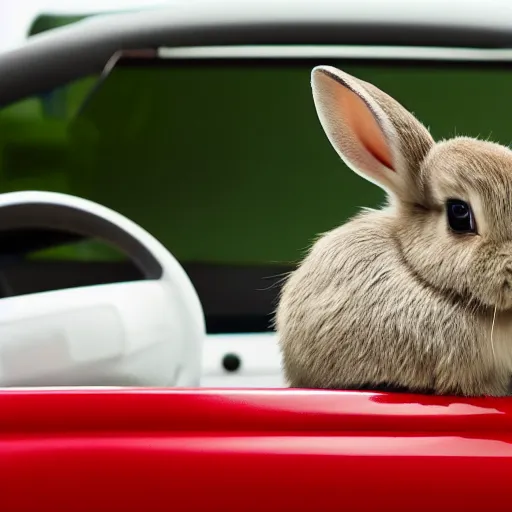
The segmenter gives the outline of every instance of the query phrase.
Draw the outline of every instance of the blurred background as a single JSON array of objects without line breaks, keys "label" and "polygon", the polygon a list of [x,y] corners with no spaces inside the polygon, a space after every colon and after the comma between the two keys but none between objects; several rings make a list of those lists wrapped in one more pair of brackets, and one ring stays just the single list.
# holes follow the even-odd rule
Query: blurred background
[{"label": "blurred background", "polygon": [[24,0],[17,2],[8,1],[0,3],[0,52],[14,48],[23,43],[29,33],[33,23],[42,14],[52,13],[66,15],[82,14],[92,12],[105,12],[130,9],[175,2],[179,2],[180,0],[66,0]]}]

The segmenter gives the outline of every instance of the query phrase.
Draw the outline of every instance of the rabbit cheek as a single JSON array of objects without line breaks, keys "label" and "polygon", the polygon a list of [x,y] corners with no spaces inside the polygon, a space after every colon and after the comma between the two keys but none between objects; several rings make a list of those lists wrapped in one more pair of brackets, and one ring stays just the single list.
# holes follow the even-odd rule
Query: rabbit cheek
[{"label": "rabbit cheek", "polygon": [[500,288],[498,291],[498,296],[496,300],[496,303],[500,309],[512,309],[512,262],[508,262],[504,267],[502,275],[502,283]]},{"label": "rabbit cheek", "polygon": [[506,312],[498,313],[496,316],[493,334],[493,338],[491,341],[488,328],[483,334],[483,338],[485,341],[489,340],[489,344],[492,343],[492,348],[488,350],[489,356],[498,368],[504,371],[509,375],[512,374],[512,312],[508,311]]},{"label": "rabbit cheek", "polygon": [[472,262],[468,268],[470,274],[467,276],[468,284],[468,288],[475,297],[483,304],[491,308],[497,307],[498,310],[503,311],[512,310],[512,248],[495,246],[495,244],[486,244],[479,247],[478,255]]}]

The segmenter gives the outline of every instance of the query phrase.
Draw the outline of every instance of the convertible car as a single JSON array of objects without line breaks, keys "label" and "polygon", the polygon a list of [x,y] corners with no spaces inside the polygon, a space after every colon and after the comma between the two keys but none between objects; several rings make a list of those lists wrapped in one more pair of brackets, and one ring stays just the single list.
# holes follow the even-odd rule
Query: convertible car
[{"label": "convertible car", "polygon": [[[316,235],[342,222],[360,207],[380,204],[380,191],[344,170],[319,128],[311,98],[309,71],[317,64],[332,64],[385,89],[435,129],[437,139],[455,133],[478,135],[509,144],[510,66],[512,59],[512,9],[503,1],[375,1],[281,0],[230,2],[199,0],[133,12],[52,20],[21,47],[0,56],[0,192],[34,189],[72,194],[101,203],[129,217],[159,239],[184,267],[202,302],[207,330],[201,388],[22,388],[0,390],[0,488],[3,508],[10,512],[43,509],[74,511],[261,510],[327,511],[334,510],[481,510],[506,508],[511,496],[507,472],[512,470],[512,404],[509,399],[442,397],[391,393],[284,389],[272,317],[281,282]],[[1,292],[7,297],[52,290],[140,279],[138,269],[117,249],[94,239],[57,237],[49,230],[43,243],[14,246],[1,247]]]}]

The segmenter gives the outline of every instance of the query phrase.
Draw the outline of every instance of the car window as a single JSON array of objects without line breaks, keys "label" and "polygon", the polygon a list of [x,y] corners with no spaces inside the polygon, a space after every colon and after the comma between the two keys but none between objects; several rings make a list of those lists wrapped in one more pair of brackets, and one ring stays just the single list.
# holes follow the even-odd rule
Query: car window
[{"label": "car window", "polygon": [[[206,312],[208,332],[258,332],[272,329],[272,316],[280,284],[318,234],[339,225],[363,206],[376,207],[385,200],[382,191],[346,169],[328,142],[316,116],[310,90],[310,71],[319,61],[275,60],[153,60],[121,58],[107,78],[98,83],[95,76],[0,110],[0,154],[1,190],[35,188],[76,194],[109,206],[134,220],[156,236],[177,257],[195,284]],[[468,134],[509,144],[509,107],[510,73],[505,67],[464,64],[332,61],[323,60],[383,89],[415,113],[428,126],[432,126],[435,138]],[[75,244],[60,250],[60,257],[79,258]],[[103,258],[101,251],[87,251],[90,261]]]}]

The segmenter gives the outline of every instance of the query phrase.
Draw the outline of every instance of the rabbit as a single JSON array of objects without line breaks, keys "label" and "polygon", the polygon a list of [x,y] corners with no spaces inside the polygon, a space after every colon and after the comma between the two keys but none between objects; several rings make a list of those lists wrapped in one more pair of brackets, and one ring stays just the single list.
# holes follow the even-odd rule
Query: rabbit
[{"label": "rabbit", "polygon": [[428,129],[406,108],[377,87],[330,66],[315,66],[310,76],[315,109],[328,140],[348,168],[382,189],[387,197],[381,209],[363,209],[344,224],[318,236],[295,269],[286,278],[280,292],[274,318],[286,382],[289,387],[355,390],[384,390],[459,396],[509,396],[512,371],[512,150],[496,143],[467,137],[457,137],[435,142]]}]

